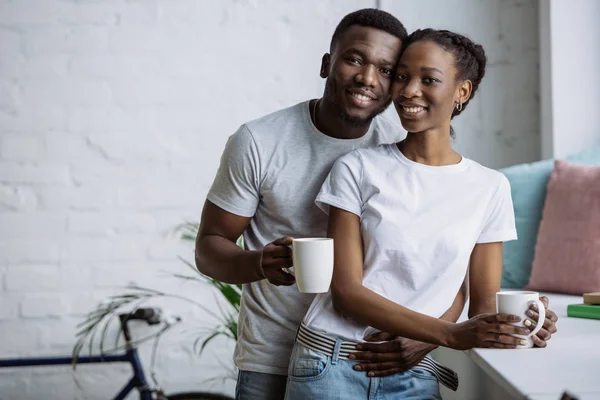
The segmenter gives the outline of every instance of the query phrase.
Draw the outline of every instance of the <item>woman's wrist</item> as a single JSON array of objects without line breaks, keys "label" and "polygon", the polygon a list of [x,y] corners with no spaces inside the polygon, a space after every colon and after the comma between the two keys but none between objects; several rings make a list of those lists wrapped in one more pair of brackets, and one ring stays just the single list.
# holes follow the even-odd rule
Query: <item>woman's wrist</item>
[{"label": "woman's wrist", "polygon": [[457,323],[440,320],[441,324],[439,332],[441,332],[440,343],[439,345],[450,348],[453,348],[455,341],[454,329]]}]

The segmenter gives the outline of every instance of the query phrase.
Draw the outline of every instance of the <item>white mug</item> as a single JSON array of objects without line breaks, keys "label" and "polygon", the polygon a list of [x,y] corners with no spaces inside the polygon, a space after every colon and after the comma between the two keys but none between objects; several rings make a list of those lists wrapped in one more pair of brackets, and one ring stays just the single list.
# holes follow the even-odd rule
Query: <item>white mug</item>
[{"label": "white mug", "polygon": [[542,327],[545,319],[545,306],[539,299],[539,293],[531,291],[505,291],[496,293],[496,308],[497,312],[519,316],[521,320],[520,322],[510,323],[517,326],[523,326],[523,320],[530,318],[524,313],[529,309],[530,305],[535,303],[537,306],[539,318],[535,328],[527,335],[513,335],[525,339],[528,343],[524,345],[518,345],[517,348],[531,348],[534,344],[531,336],[537,334]]},{"label": "white mug", "polygon": [[329,238],[301,238],[299,239],[293,239],[292,245],[293,253],[293,269],[299,291],[305,293],[318,293],[327,292],[330,286],[333,272],[333,239]]}]

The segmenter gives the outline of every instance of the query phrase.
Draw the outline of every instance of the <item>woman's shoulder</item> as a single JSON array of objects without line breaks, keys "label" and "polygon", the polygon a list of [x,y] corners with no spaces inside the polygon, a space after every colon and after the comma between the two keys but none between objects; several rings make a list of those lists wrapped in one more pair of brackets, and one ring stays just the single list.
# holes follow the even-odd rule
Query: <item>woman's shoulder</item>
[{"label": "woman's shoulder", "polygon": [[478,179],[480,179],[483,184],[485,182],[491,186],[496,187],[496,188],[503,185],[509,185],[508,178],[507,180],[506,176],[497,170],[487,167],[473,160],[469,159],[468,160],[470,167],[469,169],[472,174],[476,175]]}]

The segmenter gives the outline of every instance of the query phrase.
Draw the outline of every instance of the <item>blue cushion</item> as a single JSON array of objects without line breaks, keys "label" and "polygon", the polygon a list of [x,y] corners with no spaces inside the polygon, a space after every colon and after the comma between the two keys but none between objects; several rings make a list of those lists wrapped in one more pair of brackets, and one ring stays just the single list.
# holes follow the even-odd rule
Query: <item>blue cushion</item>
[{"label": "blue cushion", "polygon": [[[535,251],[535,247],[539,226],[542,216],[546,193],[546,186],[554,166],[554,160],[549,159],[527,164],[517,165],[498,170],[507,177],[510,182],[515,213],[516,227],[518,235],[518,240],[505,243],[504,247],[502,283],[502,288],[523,288],[528,282]],[[578,163],[592,165],[600,165],[600,147],[596,147],[566,158],[567,160]]]}]

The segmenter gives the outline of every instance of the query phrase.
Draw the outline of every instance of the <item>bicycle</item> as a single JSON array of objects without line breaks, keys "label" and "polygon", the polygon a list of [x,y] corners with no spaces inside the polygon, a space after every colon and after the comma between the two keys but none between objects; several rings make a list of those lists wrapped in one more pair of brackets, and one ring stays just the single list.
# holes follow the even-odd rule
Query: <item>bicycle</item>
[{"label": "bicycle", "polygon": [[232,398],[222,395],[210,393],[198,392],[177,393],[169,395],[165,395],[155,378],[152,365],[151,377],[154,382],[154,387],[150,386],[140,360],[136,344],[131,339],[128,322],[134,320],[144,321],[149,325],[156,325],[162,322],[164,325],[157,335],[153,335],[157,339],[165,332],[181,320],[177,316],[172,320],[162,319],[160,310],[155,308],[140,308],[130,313],[119,314],[121,332],[125,340],[125,352],[118,354],[82,357],[78,357],[76,360],[72,357],[21,358],[7,359],[0,359],[0,368],[7,367],[43,366],[56,365],[70,365],[75,363],[84,364],[109,363],[130,363],[133,370],[133,376],[129,381],[112,400],[123,400],[132,390],[137,389],[140,395],[140,400],[233,400]]}]

